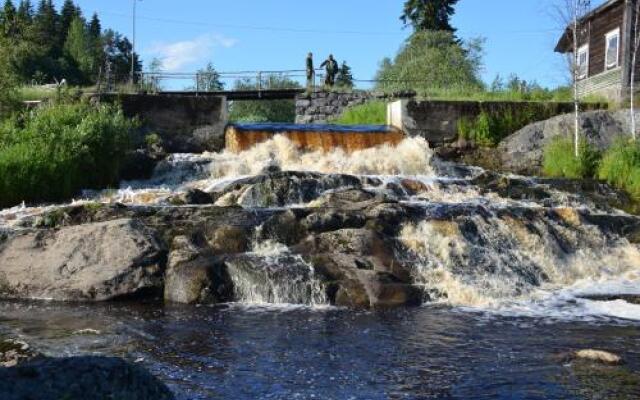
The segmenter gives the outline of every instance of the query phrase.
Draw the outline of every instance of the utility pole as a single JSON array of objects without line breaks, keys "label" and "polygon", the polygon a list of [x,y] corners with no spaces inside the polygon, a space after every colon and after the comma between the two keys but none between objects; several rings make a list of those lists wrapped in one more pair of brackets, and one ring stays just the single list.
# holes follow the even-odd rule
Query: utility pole
[{"label": "utility pole", "polygon": [[131,62],[131,66],[130,79],[132,86],[135,81],[135,58],[136,36],[136,16],[137,2],[142,0],[133,0],[133,19],[132,23],[133,27],[132,34],[132,45]]}]

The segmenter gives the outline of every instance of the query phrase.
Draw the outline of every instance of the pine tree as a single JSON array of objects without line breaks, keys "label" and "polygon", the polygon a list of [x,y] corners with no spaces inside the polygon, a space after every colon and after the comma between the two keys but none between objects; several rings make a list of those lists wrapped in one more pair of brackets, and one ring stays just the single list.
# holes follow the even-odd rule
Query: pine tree
[{"label": "pine tree", "polygon": [[89,32],[91,36],[95,39],[100,38],[102,32],[101,23],[97,13],[94,13],[91,20],[89,24]]},{"label": "pine tree", "polygon": [[58,30],[59,16],[51,0],[41,0],[34,20],[34,33],[39,44],[46,45],[49,49],[48,54],[54,58],[56,58],[60,55],[63,43],[57,41],[59,29]]},{"label": "pine tree", "polygon": [[33,6],[30,0],[21,0],[18,10],[18,18],[22,24],[29,24],[33,21],[34,11]]},{"label": "pine tree", "polygon": [[344,88],[353,88],[354,84],[353,81],[353,76],[351,70],[351,68],[344,60],[339,70],[338,75],[336,79],[336,86]]},{"label": "pine tree", "polygon": [[1,34],[8,38],[15,38],[18,32],[17,11],[11,0],[6,0],[2,12],[2,18],[0,22],[1,28]]},{"label": "pine tree", "polygon": [[61,42],[65,42],[70,28],[72,23],[76,18],[81,16],[79,10],[74,3],[73,0],[65,0],[60,13],[59,38]]},{"label": "pine tree", "polygon": [[450,18],[455,12],[454,6],[457,4],[458,0],[406,0],[404,7],[404,11],[401,18],[405,26],[412,25],[415,31],[434,30],[454,32],[457,31],[450,24]]}]

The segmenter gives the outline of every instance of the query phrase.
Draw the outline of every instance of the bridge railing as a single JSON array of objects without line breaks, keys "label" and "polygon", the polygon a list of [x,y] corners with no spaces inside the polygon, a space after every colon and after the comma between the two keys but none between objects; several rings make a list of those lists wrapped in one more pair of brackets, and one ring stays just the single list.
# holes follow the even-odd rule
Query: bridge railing
[{"label": "bridge railing", "polygon": [[142,72],[138,74],[135,87],[140,91],[152,92],[169,91],[192,92],[196,93],[205,92],[232,91],[260,91],[285,89],[318,88],[324,77],[320,70],[316,71],[312,82],[308,82],[306,70],[266,70],[264,71],[205,72]]}]

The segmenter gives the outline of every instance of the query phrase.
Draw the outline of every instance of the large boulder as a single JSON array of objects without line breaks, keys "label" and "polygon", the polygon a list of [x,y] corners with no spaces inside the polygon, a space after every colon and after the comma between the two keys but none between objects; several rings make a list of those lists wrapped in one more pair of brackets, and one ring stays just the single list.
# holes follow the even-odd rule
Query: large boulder
[{"label": "large boulder", "polygon": [[104,301],[161,289],[164,251],[152,232],[141,223],[130,218],[111,221],[66,227],[60,229],[28,230],[11,237],[0,247],[0,298],[30,299],[34,298],[70,301]]},{"label": "large boulder", "polygon": [[174,399],[173,394],[162,382],[140,367],[117,358],[98,357],[44,358],[11,368],[0,368],[0,397],[4,400],[23,400],[28,399],[51,400],[79,400],[83,399],[104,400],[117,399],[140,400],[167,400]]},{"label": "large boulder", "polygon": [[[504,140],[498,147],[504,168],[517,173],[530,174],[538,174],[541,168],[545,146],[555,138],[561,136],[572,137],[574,128],[574,114],[567,114],[529,125],[518,131]],[[629,135],[630,129],[630,119],[629,112],[624,110],[615,112],[599,110],[581,113],[579,122],[581,135],[598,148],[603,149],[609,146],[617,137]]]}]

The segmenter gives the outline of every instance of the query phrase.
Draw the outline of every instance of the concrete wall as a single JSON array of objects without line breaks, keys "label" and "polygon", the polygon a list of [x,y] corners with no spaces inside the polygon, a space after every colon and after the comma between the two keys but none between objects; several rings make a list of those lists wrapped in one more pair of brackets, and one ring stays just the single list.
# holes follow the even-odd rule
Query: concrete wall
[{"label": "concrete wall", "polygon": [[224,140],[225,128],[228,121],[226,97],[221,97],[186,95],[153,95],[136,94],[132,95],[116,95],[99,97],[101,101],[116,101],[121,104],[124,114],[130,117],[139,117],[146,133],[157,133],[162,139],[165,150],[172,152],[190,152],[219,151],[224,149],[225,139]]},{"label": "concrete wall", "polygon": [[[493,115],[498,115],[502,113],[527,113],[531,115],[526,123],[532,123],[555,116],[572,112],[574,107],[573,103],[529,102],[490,102],[468,101],[444,101],[400,100],[388,105],[388,123],[402,130],[410,136],[421,136],[428,140],[431,145],[438,146],[455,141],[458,137],[458,124],[462,119],[473,120],[483,111]],[[606,108],[606,105],[595,104],[582,107],[590,110]]]}]

